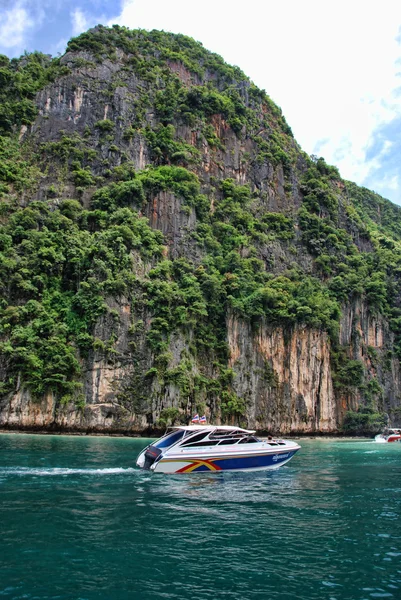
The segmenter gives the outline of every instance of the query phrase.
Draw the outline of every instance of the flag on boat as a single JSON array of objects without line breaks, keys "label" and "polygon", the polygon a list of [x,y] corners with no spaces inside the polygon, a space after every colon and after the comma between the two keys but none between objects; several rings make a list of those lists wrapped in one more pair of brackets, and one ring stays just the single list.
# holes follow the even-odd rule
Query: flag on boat
[{"label": "flag on boat", "polygon": [[196,423],[194,422],[199,422],[200,420],[199,415],[197,414],[192,418],[191,422]]},{"label": "flag on boat", "polygon": [[203,416],[199,418],[199,422],[202,423],[206,423],[206,417],[204,414]]}]

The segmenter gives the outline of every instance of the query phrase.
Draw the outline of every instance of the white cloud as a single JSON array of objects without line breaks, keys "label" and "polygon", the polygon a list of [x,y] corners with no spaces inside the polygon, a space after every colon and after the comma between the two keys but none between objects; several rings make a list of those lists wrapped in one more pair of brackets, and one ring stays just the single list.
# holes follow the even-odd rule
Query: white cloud
[{"label": "white cloud", "polygon": [[27,9],[26,2],[19,0],[14,6],[3,13],[2,20],[0,27],[0,45],[5,48],[16,48],[23,49],[27,35],[33,28],[35,24],[35,20],[31,17]]},{"label": "white cloud", "polygon": [[100,23],[107,24],[107,18],[103,15],[98,15],[91,13],[84,12],[82,8],[78,7],[73,10],[70,14],[72,26],[72,36],[76,36],[80,34],[90,28]]},{"label": "white cloud", "polygon": [[90,20],[84,13],[81,8],[76,8],[71,12],[72,30],[72,35],[75,36],[81,33],[86,30],[90,27]]}]

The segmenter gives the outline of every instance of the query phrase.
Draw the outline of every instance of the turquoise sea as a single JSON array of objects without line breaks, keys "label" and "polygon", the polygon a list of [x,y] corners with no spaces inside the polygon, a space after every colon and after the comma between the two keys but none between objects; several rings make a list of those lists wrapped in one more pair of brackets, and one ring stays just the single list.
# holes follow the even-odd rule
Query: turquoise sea
[{"label": "turquoise sea", "polygon": [[0,598],[19,599],[117,600],[123,599],[154,600],[158,599],[287,600],[356,600],[380,598],[401,599],[401,444],[378,444],[365,440],[301,440],[302,449],[290,463],[275,472],[255,474],[164,476],[141,472],[134,467],[136,455],[147,443],[146,439],[2,434],[0,438]]}]

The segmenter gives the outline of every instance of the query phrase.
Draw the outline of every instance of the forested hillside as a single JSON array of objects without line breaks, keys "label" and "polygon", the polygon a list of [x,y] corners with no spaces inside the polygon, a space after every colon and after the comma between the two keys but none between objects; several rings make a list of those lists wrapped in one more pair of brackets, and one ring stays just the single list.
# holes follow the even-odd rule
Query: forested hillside
[{"label": "forested hillside", "polygon": [[70,41],[63,57],[54,59],[36,52],[12,60],[0,55],[0,374],[0,425],[10,428],[135,432],[151,431],[172,423],[187,422],[193,412],[205,413],[212,422],[238,423],[270,432],[374,432],[390,420],[393,425],[401,424],[401,210],[373,192],[346,181],[321,158],[307,156],[299,147],[279,108],[240,71],[187,36],[99,26]]}]

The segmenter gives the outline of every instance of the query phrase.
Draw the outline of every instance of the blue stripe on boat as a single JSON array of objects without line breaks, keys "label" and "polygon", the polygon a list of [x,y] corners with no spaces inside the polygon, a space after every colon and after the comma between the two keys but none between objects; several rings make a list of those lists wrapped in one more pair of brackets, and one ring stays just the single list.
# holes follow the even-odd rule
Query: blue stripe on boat
[{"label": "blue stripe on boat", "polygon": [[[290,451],[280,454],[279,453],[266,455],[241,457],[237,458],[217,458],[211,459],[211,462],[223,470],[251,469],[277,465],[291,458],[295,453],[295,451]],[[205,465],[201,465],[193,470],[192,473],[201,471],[216,472],[219,471],[212,471]]]}]

